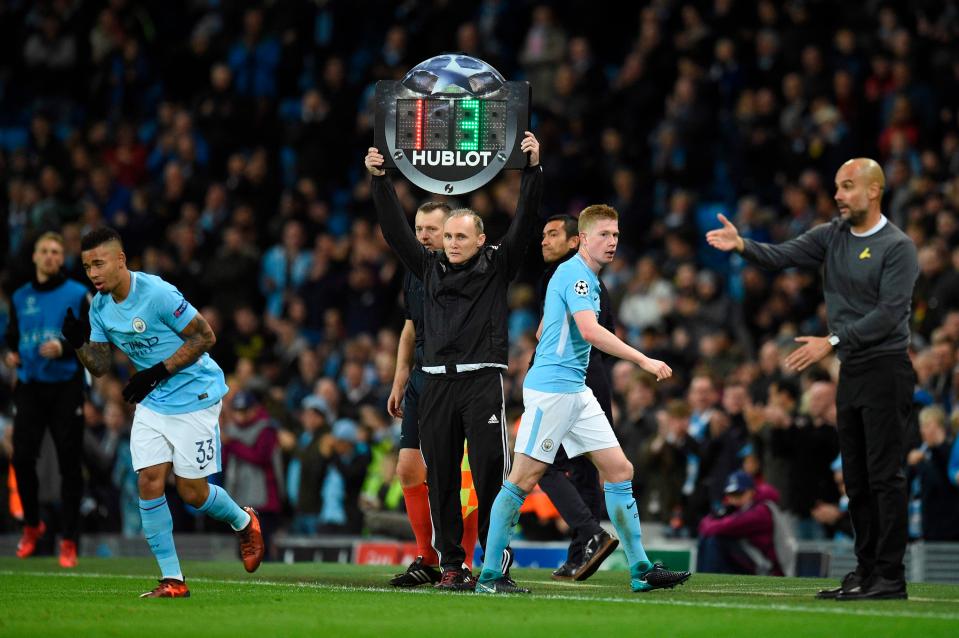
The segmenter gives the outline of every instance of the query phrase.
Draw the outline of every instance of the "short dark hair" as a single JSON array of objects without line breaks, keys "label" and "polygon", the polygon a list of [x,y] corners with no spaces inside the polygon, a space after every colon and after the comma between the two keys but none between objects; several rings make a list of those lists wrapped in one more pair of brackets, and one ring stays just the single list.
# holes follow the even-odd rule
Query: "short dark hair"
[{"label": "short dark hair", "polygon": [[784,392],[790,396],[795,401],[799,401],[801,394],[800,385],[795,379],[789,378],[780,378],[773,382],[778,392]]},{"label": "short dark hair", "polygon": [[435,201],[428,201],[418,206],[416,213],[431,213],[439,210],[443,213],[445,217],[449,217],[452,210],[451,206],[445,202]]},{"label": "short dark hair", "polygon": [[84,235],[81,240],[81,252],[93,249],[111,241],[115,241],[120,244],[121,248],[123,244],[121,237],[115,229],[105,226],[93,230]]},{"label": "short dark hair", "polygon": [[569,238],[578,236],[578,220],[573,216],[566,214],[559,214],[549,217],[546,221],[547,224],[555,221],[563,221],[563,229],[567,239]]}]

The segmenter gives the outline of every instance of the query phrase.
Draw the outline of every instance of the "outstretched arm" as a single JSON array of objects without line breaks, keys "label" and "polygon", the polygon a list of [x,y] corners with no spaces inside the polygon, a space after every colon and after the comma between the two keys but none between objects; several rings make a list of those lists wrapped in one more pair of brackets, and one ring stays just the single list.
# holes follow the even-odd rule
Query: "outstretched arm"
[{"label": "outstretched arm", "polygon": [[733,224],[723,214],[716,216],[723,227],[707,232],[706,237],[707,243],[714,248],[727,252],[734,250],[742,254],[744,258],[766,269],[775,270],[791,267],[800,267],[815,268],[820,266],[824,260],[826,247],[826,236],[830,231],[830,224],[823,224],[807,231],[798,237],[778,245],[757,242],[742,238]]},{"label": "outstretched arm", "polygon": [[385,239],[403,263],[417,277],[422,280],[428,251],[417,240],[406,219],[391,181],[381,167],[384,161],[382,154],[375,147],[370,147],[364,161],[368,172],[372,175],[372,196],[378,219]]},{"label": "outstretched arm", "polygon": [[539,221],[543,186],[543,178],[540,157],[539,144],[534,135],[527,131],[521,145],[521,149],[530,154],[530,166],[524,170],[521,186],[521,192],[516,214],[497,252],[497,258],[505,261],[507,277],[512,281],[521,266],[523,257],[531,244]]},{"label": "outstretched arm", "polygon": [[599,324],[593,310],[582,310],[574,313],[573,317],[582,337],[593,346],[608,354],[634,363],[644,370],[656,376],[657,381],[669,378],[672,374],[671,368],[664,362],[650,358],[621,340],[614,334]]}]

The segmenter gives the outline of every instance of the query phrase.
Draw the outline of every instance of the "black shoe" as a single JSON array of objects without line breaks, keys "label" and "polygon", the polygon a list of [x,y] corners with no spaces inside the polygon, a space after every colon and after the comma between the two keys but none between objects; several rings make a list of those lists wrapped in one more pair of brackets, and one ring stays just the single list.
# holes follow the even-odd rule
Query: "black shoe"
[{"label": "black shoe", "polygon": [[470,570],[459,568],[453,568],[444,570],[438,583],[434,585],[434,588],[447,591],[473,591],[475,587],[476,582]]},{"label": "black shoe", "polygon": [[424,560],[422,556],[418,556],[409,566],[405,572],[395,575],[389,582],[390,585],[396,587],[415,587],[426,584],[434,584],[440,581],[441,575],[440,570],[436,567],[425,565]]},{"label": "black shoe", "polygon": [[567,561],[565,562],[558,568],[552,572],[551,576],[552,580],[563,581],[573,580],[576,566]]},{"label": "black shoe", "polygon": [[606,532],[603,531],[589,539],[583,550],[583,563],[574,571],[573,578],[577,581],[584,581],[594,574],[609,555],[618,547],[619,541]]},{"label": "black shoe", "polygon": [[647,571],[643,574],[639,575],[631,575],[631,588],[633,592],[644,592],[656,589],[670,589],[687,581],[691,575],[689,571],[671,571],[666,569],[662,564],[657,562]]},{"label": "black shoe", "polygon": [[903,600],[908,598],[905,581],[889,579],[878,577],[871,580],[862,586],[848,591],[842,591],[836,596],[836,600],[841,601],[872,600]]},{"label": "black shoe", "polygon": [[865,579],[859,571],[855,570],[848,573],[844,576],[839,587],[821,590],[814,596],[818,599],[836,599],[841,592],[847,592],[860,591],[862,585]]},{"label": "black shoe", "polygon": [[526,594],[531,593],[531,589],[519,587],[512,579],[507,576],[503,576],[495,580],[486,582],[477,582],[475,586],[475,592],[478,594]]}]

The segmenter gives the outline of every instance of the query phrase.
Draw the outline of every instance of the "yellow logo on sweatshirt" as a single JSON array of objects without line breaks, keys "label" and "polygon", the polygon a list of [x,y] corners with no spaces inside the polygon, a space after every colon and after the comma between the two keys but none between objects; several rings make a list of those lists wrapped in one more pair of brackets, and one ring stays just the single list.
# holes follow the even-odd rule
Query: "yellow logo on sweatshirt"
[{"label": "yellow logo on sweatshirt", "polygon": [[871,258],[871,255],[870,250],[867,246],[859,255],[859,260],[863,260]]}]

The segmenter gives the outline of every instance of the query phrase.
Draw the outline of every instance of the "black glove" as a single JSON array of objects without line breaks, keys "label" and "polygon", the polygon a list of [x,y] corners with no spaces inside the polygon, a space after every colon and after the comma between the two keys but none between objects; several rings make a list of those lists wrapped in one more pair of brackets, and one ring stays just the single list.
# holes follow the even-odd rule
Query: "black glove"
[{"label": "black glove", "polygon": [[63,335],[66,341],[76,350],[80,349],[89,339],[90,329],[90,325],[86,320],[77,318],[73,313],[72,308],[68,308],[61,329]]},{"label": "black glove", "polygon": [[161,362],[147,369],[142,370],[134,375],[123,389],[122,393],[124,400],[132,404],[138,403],[144,399],[152,390],[170,375],[164,364]]}]

